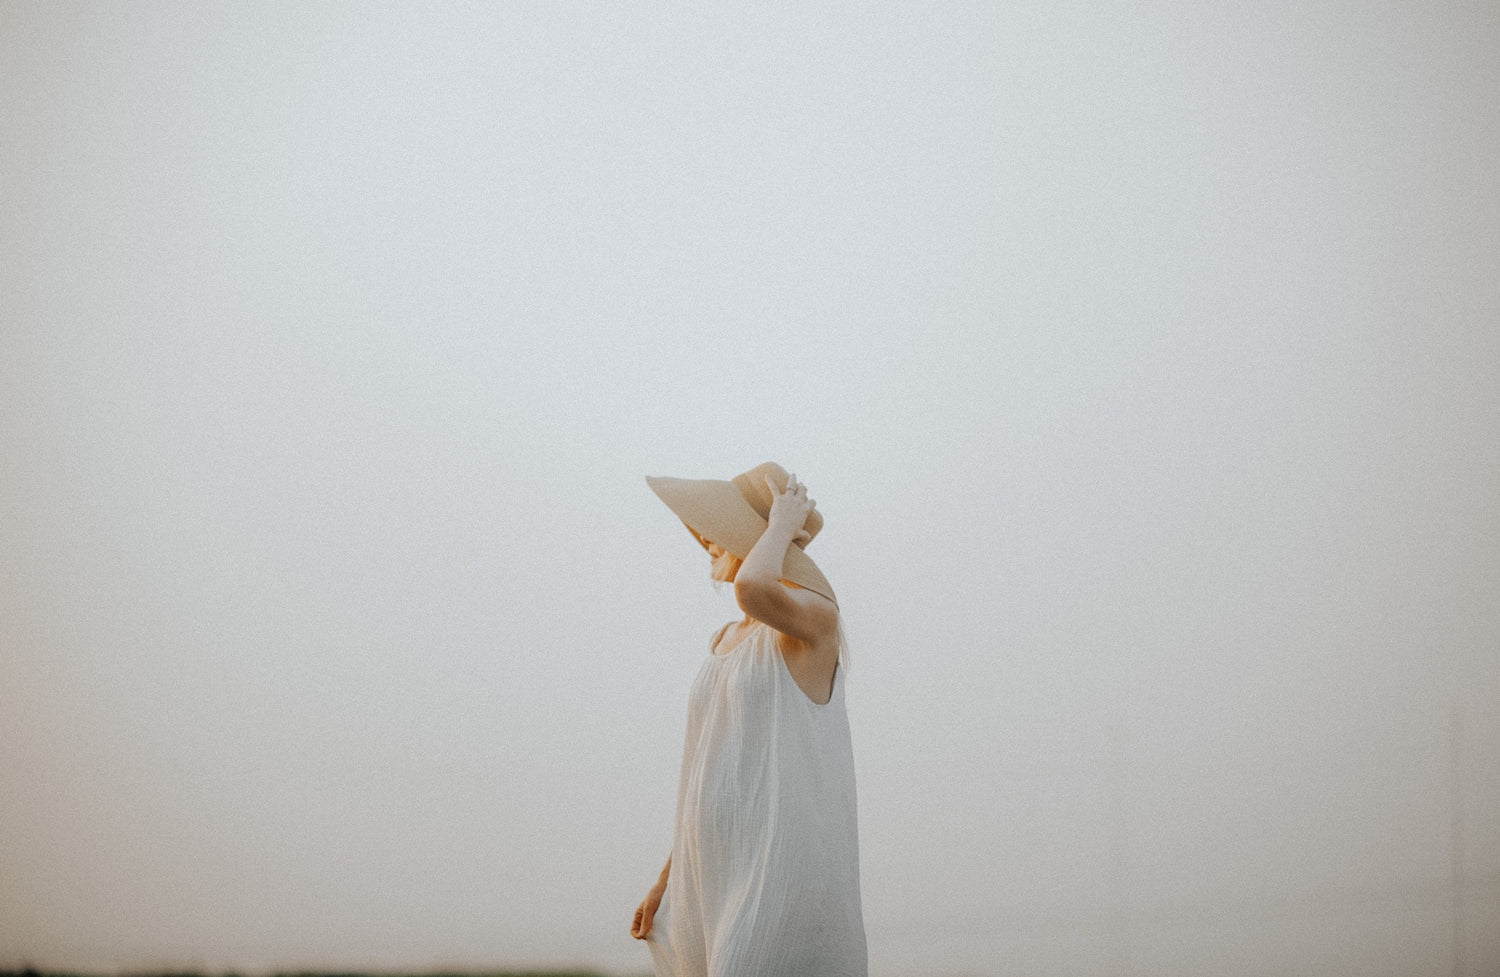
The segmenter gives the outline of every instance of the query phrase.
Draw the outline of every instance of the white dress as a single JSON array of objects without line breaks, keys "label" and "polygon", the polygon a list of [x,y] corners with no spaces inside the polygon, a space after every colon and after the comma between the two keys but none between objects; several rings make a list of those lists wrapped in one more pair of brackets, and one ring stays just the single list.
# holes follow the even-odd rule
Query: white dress
[{"label": "white dress", "polygon": [[855,779],[841,668],[836,669],[832,694],[826,705],[815,704],[791,678],[770,626],[756,623],[735,647],[706,659],[692,686],[676,813],[675,835],[668,883],[648,940],[657,977],[867,977],[867,957],[859,888]]}]

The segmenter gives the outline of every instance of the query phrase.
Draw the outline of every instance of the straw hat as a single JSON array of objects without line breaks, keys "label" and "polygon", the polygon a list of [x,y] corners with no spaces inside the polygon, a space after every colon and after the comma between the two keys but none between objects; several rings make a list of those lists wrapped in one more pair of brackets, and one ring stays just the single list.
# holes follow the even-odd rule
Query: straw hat
[{"label": "straw hat", "polygon": [[[679,518],[706,550],[711,541],[743,561],[767,527],[772,497],[766,482],[767,475],[783,492],[789,480],[788,472],[774,462],[766,462],[729,480],[646,477],[647,484]],[[803,527],[810,539],[788,546],[782,567],[781,578],[836,601],[833,590],[820,570],[802,549],[822,528],[823,518],[815,508],[809,512]]]}]

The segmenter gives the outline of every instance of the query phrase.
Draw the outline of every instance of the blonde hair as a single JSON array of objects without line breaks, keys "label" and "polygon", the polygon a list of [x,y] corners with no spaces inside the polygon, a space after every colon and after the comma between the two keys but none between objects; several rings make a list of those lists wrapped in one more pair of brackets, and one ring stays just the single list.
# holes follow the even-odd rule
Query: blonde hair
[{"label": "blonde hair", "polygon": [[718,556],[711,558],[710,578],[714,583],[716,588],[725,583],[732,583],[735,579],[743,561],[738,557],[726,550]]}]

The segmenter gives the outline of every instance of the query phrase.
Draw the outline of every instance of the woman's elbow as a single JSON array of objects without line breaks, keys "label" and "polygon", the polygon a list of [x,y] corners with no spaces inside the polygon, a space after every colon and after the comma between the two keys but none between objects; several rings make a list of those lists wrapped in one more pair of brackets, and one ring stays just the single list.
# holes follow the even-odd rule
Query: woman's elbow
[{"label": "woman's elbow", "polygon": [[759,616],[757,612],[763,613],[774,607],[780,586],[778,581],[767,581],[756,578],[743,579],[737,575],[734,585],[736,601],[741,609],[752,616]]}]

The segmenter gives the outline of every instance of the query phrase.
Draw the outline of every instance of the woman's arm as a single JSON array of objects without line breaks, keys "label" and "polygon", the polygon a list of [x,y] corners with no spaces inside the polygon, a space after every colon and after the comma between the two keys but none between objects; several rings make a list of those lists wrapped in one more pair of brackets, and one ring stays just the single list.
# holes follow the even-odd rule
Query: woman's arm
[{"label": "woman's arm", "polygon": [[652,930],[654,917],[666,888],[671,866],[671,859],[670,855],[657,881],[635,912],[631,928],[631,935],[638,939],[646,939]]},{"label": "woman's arm", "polygon": [[780,574],[788,546],[805,533],[802,526],[815,504],[806,494],[806,488],[792,476],[784,493],[767,477],[773,500],[767,527],[740,566],[734,581],[736,600],[746,613],[776,630],[810,644],[819,644],[836,633],[838,610],[833,602],[810,590],[789,588],[781,583]]}]

